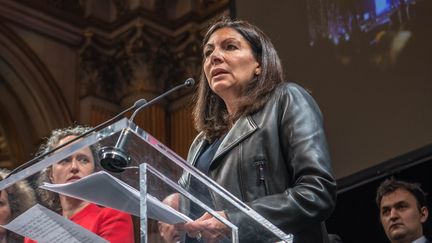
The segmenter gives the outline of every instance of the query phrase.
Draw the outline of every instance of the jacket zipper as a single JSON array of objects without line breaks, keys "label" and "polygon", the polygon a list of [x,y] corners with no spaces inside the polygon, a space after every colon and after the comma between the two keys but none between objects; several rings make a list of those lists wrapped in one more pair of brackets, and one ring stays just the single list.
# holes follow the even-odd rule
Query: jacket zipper
[{"label": "jacket zipper", "polygon": [[268,195],[268,190],[265,175],[265,165],[264,161],[259,161],[254,164],[257,166],[258,178],[258,185],[264,185],[265,195]]}]

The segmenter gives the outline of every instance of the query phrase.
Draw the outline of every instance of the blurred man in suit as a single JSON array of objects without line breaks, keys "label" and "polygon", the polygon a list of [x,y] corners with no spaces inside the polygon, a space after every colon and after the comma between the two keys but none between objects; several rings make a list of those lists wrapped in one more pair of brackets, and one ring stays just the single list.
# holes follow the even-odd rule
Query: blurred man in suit
[{"label": "blurred man in suit", "polygon": [[409,183],[392,178],[384,181],[377,190],[376,201],[380,211],[380,220],[384,230],[391,243],[429,243],[428,239],[424,236],[423,227],[423,223],[425,223],[428,217],[428,212],[426,196],[419,184]]}]

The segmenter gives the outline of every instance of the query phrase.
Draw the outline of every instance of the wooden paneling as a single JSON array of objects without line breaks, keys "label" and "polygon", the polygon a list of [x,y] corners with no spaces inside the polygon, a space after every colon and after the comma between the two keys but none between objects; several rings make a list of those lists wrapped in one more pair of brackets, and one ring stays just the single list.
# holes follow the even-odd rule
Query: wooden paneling
[{"label": "wooden paneling", "polygon": [[155,105],[142,110],[135,118],[134,123],[150,134],[161,142],[167,145],[168,140],[167,139],[167,132],[168,134],[166,123],[167,117],[166,119],[166,114],[165,109],[161,106]]},{"label": "wooden paneling", "polygon": [[170,129],[171,133],[170,132],[171,149],[177,153],[181,156],[186,159],[189,147],[197,133],[193,127],[192,110],[192,106],[185,106],[176,110],[171,113],[170,125]]},{"label": "wooden paneling", "polygon": [[96,126],[108,120],[114,116],[115,115],[112,109],[107,109],[103,106],[94,104],[91,107],[91,111],[90,116],[89,123],[88,125],[92,126]]}]

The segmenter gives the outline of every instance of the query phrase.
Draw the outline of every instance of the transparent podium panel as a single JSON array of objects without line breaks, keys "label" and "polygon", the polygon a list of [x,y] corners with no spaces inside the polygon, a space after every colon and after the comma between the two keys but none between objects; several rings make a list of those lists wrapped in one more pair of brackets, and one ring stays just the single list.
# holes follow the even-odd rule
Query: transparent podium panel
[{"label": "transparent podium panel", "polygon": [[[96,206],[98,210],[113,214],[117,212],[134,216],[135,220],[135,240],[143,242],[293,242],[293,236],[283,232],[216,183],[193,167],[163,144],[128,120],[124,119],[88,135],[39,160],[34,160],[32,165],[0,181],[0,189],[2,190],[26,179],[39,186],[39,190],[44,190],[89,202]],[[64,184],[48,184],[40,185],[34,180],[39,174],[75,154],[90,148],[95,157],[95,171],[88,176],[69,181]],[[37,208],[30,216],[23,213],[18,216],[21,223],[31,219],[27,224],[35,227],[40,224],[43,212],[49,215],[42,217],[52,225],[56,225],[56,229],[65,226],[64,222],[58,223],[50,213],[56,209],[46,207],[47,203],[39,200],[42,208]],[[65,232],[75,232],[72,236],[66,235],[68,242],[82,242],[80,236],[92,239],[93,235],[87,231],[75,227],[74,231],[67,228]],[[108,228],[109,234],[119,234],[119,228]],[[104,236],[100,236],[89,242],[104,242]],[[17,230],[19,234],[28,236],[30,233]],[[56,215],[61,216],[61,211],[57,211]],[[63,217],[59,217],[63,220],[72,221]]]}]

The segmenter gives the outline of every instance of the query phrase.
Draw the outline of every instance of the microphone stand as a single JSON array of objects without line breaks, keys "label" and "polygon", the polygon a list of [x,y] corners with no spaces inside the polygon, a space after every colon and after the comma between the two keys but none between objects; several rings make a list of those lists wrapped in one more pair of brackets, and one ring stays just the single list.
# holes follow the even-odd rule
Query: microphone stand
[{"label": "microphone stand", "polygon": [[[108,171],[117,173],[122,172],[130,165],[131,161],[130,157],[123,148],[126,143],[128,136],[129,130],[123,130],[120,135],[114,147],[104,147],[99,151],[100,163],[103,168]],[[130,118],[131,123],[139,111],[150,106],[159,101],[165,97],[178,90],[184,87],[192,87],[195,83],[194,79],[189,78],[182,84],[178,85],[162,94],[136,109]]]}]

